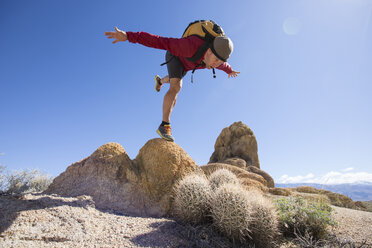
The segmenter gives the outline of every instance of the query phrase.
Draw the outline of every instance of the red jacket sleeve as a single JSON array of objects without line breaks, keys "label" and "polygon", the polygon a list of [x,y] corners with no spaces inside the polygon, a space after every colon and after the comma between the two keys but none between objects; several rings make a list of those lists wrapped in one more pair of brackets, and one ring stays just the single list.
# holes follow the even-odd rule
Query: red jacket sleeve
[{"label": "red jacket sleeve", "polygon": [[225,62],[218,67],[217,68],[217,69],[225,71],[228,75],[229,74],[233,72],[231,66],[226,62]]},{"label": "red jacket sleeve", "polygon": [[203,40],[197,37],[193,36],[177,39],[179,38],[168,38],[155,35],[144,32],[127,32],[128,41],[132,43],[138,43],[143,45],[149,47],[166,50],[170,51],[173,55],[177,56],[186,57],[192,57],[195,53],[198,48],[203,42]]}]

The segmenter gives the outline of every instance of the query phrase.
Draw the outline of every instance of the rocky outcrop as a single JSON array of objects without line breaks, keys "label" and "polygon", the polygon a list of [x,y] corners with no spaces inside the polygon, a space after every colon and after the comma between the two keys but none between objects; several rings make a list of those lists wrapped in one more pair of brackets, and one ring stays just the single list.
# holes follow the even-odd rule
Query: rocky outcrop
[{"label": "rocky outcrop", "polygon": [[223,160],[222,163],[233,165],[240,168],[245,170],[246,168],[247,170],[247,165],[246,161],[242,159],[237,157],[232,157],[234,158],[228,158]]},{"label": "rocky outcrop", "polygon": [[252,166],[260,168],[257,150],[257,143],[256,138],[251,129],[246,125],[241,122],[234,122],[231,126],[224,128],[219,136],[216,141],[215,146],[214,145],[215,150],[210,159],[209,163],[221,162],[229,158],[240,158],[244,160],[248,166]]},{"label": "rocky outcrop", "polygon": [[171,196],[173,184],[178,180],[189,173],[202,173],[202,171],[183,149],[173,142],[168,142],[161,139],[154,139],[147,142],[141,149],[136,159],[131,160],[121,145],[114,143],[108,143],[98,148],[91,156],[69,166],[66,171],[57,177],[45,192],[50,194],[53,193],[63,196],[72,196],[87,195],[92,196],[97,208],[113,210],[120,213],[144,216],[163,216],[168,214],[171,209]]},{"label": "rocky outcrop", "polygon": [[300,186],[295,188],[270,188],[269,193],[273,195],[288,196],[297,197],[301,197],[310,201],[325,202],[336,206],[354,209],[365,209],[359,205],[350,198],[342,194],[337,193],[308,186]]},{"label": "rocky outcrop", "polygon": [[144,216],[163,216],[172,213],[172,188],[177,181],[186,175],[192,173],[206,173],[210,170],[223,167],[228,168],[239,177],[242,183],[248,188],[254,187],[266,193],[273,184],[272,178],[260,169],[257,151],[257,142],[252,130],[241,122],[236,122],[227,128],[223,129],[216,142],[215,151],[211,158],[211,163],[200,168],[183,149],[175,143],[165,141],[161,139],[153,139],[147,142],[140,150],[136,158],[131,160],[122,146],[116,143],[109,143],[100,147],[90,156],[68,167],[66,171],[56,177],[45,193],[75,197],[81,195],[88,195],[92,197],[97,207],[103,209],[109,209],[120,213]]},{"label": "rocky outcrop", "polygon": [[114,211],[118,213],[142,216],[161,216],[172,215],[172,197],[174,184],[188,174],[197,173],[208,175],[220,168],[228,169],[238,177],[243,186],[248,189],[255,188],[272,195],[293,196],[299,196],[312,200],[327,202],[337,206],[352,208],[358,208],[357,204],[348,197],[328,191],[307,187],[299,187],[295,189],[276,188],[272,177],[260,168],[257,150],[257,142],[255,136],[250,128],[241,122],[235,122],[231,126],[224,128],[215,143],[215,149],[207,165],[199,167],[185,151],[175,143],[159,139],[149,140],[140,150],[136,158],[131,160],[122,146],[116,143],[109,143],[100,147],[90,156],[70,166],[60,175],[56,177],[45,193],[71,197],[86,195],[91,196],[97,208]]},{"label": "rocky outcrop", "polygon": [[299,196],[312,200],[328,202],[334,205],[352,208],[359,208],[349,197],[328,191],[307,187],[300,187],[293,189],[275,188],[273,178],[260,168],[257,150],[257,142],[255,136],[250,128],[241,122],[235,122],[231,126],[224,128],[215,143],[215,150],[211,157],[210,162],[206,165],[199,167],[185,151],[175,143],[159,139],[149,140],[140,150],[136,158],[131,160],[122,146],[116,143],[109,143],[100,147],[90,156],[70,166],[60,175],[56,177],[45,193],[71,197],[86,195],[91,196],[96,207],[113,211],[120,213],[141,216],[161,216],[172,215],[172,201],[173,187],[180,179],[189,174],[196,173],[208,175],[217,169],[224,168],[229,170],[237,176],[244,187],[248,189],[255,188],[272,195],[293,196]]},{"label": "rocky outcrop", "polygon": [[[262,186],[256,185],[256,187],[260,188],[264,187],[265,191],[269,188],[274,188],[274,180],[269,174],[262,170],[260,168],[257,149],[257,142],[255,136],[249,127],[241,122],[234,122],[231,126],[224,128],[215,143],[215,150],[210,159],[209,166],[213,168],[213,164],[219,163],[232,165],[248,172],[248,175],[254,174],[264,179],[265,183]],[[251,181],[249,184],[253,184]]]},{"label": "rocky outcrop", "polygon": [[317,194],[325,197],[328,198],[332,205],[338,206],[341,207],[351,208],[355,209],[356,207],[355,203],[351,198],[346,196],[342,194],[336,193],[326,190],[318,189],[308,186],[299,186],[301,187],[294,188],[293,191],[301,193],[310,194]]},{"label": "rocky outcrop", "polygon": [[291,194],[291,190],[286,188],[270,188],[269,191],[269,193],[273,195],[284,196],[290,196]]},{"label": "rocky outcrop", "polygon": [[265,180],[267,184],[267,187],[271,188],[275,187],[275,184],[273,178],[266,172],[256,167],[252,166],[249,166],[245,169],[248,171],[252,173],[254,173],[262,176]]}]

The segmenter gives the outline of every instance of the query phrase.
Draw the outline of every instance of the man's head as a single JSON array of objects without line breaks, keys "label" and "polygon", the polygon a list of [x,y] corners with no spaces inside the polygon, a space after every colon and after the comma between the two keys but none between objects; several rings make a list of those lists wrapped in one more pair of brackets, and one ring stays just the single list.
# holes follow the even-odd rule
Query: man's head
[{"label": "man's head", "polygon": [[211,46],[207,51],[203,60],[206,65],[207,69],[215,68],[219,66],[224,62],[226,62],[230,55],[233,51],[233,44],[231,40],[228,37],[224,36],[219,36],[214,39],[214,40]]}]

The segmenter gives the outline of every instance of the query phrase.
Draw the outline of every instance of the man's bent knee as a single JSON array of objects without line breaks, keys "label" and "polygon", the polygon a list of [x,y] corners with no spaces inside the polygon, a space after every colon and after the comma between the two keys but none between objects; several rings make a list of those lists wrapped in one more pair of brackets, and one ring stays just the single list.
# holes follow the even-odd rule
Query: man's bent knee
[{"label": "man's bent knee", "polygon": [[170,81],[170,86],[169,91],[171,91],[173,93],[178,94],[182,87],[182,79],[178,78],[171,78]]}]

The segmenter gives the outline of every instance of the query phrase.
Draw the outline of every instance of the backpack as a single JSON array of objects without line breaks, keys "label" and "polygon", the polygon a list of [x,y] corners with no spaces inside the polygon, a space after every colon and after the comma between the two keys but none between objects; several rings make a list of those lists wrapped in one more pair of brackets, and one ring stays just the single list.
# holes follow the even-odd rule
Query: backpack
[{"label": "backpack", "polygon": [[[194,35],[198,36],[204,40],[204,42],[198,49],[195,54],[191,57],[186,59],[193,63],[197,63],[202,57],[211,45],[213,42],[215,37],[220,36],[224,36],[225,34],[222,28],[212,20],[198,20],[190,23],[187,27],[183,33],[182,38],[188,37]],[[192,72],[191,82],[193,82],[193,75],[196,69],[202,65],[197,65]],[[167,61],[161,65],[161,66],[166,64],[170,62],[173,58],[173,57]],[[213,77],[216,78],[214,67],[213,69]]]},{"label": "backpack", "polygon": [[183,33],[182,38],[188,37],[194,35],[195,35],[201,38],[205,41],[202,45],[192,57],[188,58],[187,59],[192,62],[195,63],[200,60],[200,59],[205,53],[208,49],[216,36],[223,36],[225,35],[223,29],[217,24],[214,21],[210,20],[209,21],[203,20],[197,20],[197,21],[190,23]]}]

